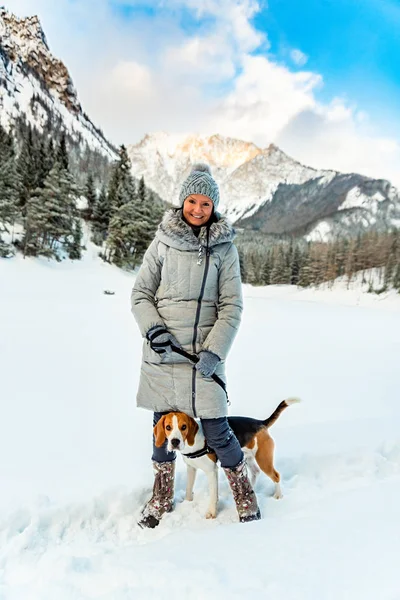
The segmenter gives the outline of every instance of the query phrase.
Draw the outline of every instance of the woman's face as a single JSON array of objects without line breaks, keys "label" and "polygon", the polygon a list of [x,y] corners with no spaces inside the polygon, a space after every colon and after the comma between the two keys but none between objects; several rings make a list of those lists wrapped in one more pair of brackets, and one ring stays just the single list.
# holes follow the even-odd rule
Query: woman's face
[{"label": "woman's face", "polygon": [[200,194],[192,194],[186,198],[183,205],[183,216],[190,225],[201,226],[207,223],[211,216],[213,209],[213,203],[207,196]]}]

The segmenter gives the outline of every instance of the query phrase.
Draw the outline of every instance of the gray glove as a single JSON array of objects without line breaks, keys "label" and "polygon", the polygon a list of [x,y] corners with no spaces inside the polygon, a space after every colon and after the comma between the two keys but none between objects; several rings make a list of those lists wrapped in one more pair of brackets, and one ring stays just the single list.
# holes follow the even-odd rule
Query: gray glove
[{"label": "gray glove", "polygon": [[161,354],[165,353],[171,353],[172,351],[171,344],[181,349],[181,346],[172,334],[168,332],[168,330],[161,326],[156,326],[147,331],[146,338],[150,341],[150,346],[154,352]]},{"label": "gray glove", "polygon": [[199,361],[195,364],[195,368],[205,377],[211,377],[214,373],[219,362],[220,362],[220,358],[215,354],[209,351],[204,350],[199,353]]}]

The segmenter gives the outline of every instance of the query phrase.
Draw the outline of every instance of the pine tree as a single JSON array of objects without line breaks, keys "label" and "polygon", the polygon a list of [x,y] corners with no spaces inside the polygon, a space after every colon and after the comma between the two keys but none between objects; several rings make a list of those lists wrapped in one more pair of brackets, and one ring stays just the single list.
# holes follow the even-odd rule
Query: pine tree
[{"label": "pine tree", "polygon": [[333,285],[338,273],[337,258],[336,254],[337,250],[337,242],[330,245],[327,256],[327,265],[325,273],[325,281],[329,282],[330,287]]},{"label": "pine tree", "polygon": [[384,285],[387,286],[392,283],[395,276],[396,268],[399,259],[400,249],[400,241],[398,232],[394,231],[389,234],[387,253],[387,257],[385,266]]},{"label": "pine tree", "polygon": [[146,200],[142,205],[138,200],[125,204],[115,211],[110,221],[109,230],[107,241],[108,259],[119,266],[131,267],[134,268],[139,260],[141,259],[154,236],[155,231],[162,214],[162,207],[157,204],[153,206]]},{"label": "pine tree", "polygon": [[272,254],[269,250],[265,255],[261,275],[261,279],[260,283],[263,285],[270,285],[271,281],[272,261]]},{"label": "pine tree", "polygon": [[134,267],[137,260],[137,245],[141,235],[140,228],[136,218],[136,208],[135,203],[132,202],[121,205],[114,213],[110,221],[108,239],[107,237],[108,259],[119,267]]},{"label": "pine tree", "polygon": [[349,288],[351,282],[353,277],[356,270],[355,265],[355,255],[356,241],[352,240],[347,244],[347,249],[345,267],[345,272],[347,279],[347,287]]},{"label": "pine tree", "polygon": [[133,177],[131,173],[131,162],[127,153],[126,147],[122,145],[119,151],[119,160],[114,164],[111,175],[108,192],[108,197],[112,210],[115,211],[122,206],[135,200],[136,200],[136,189]]},{"label": "pine tree", "polygon": [[144,203],[146,200],[146,188],[144,180],[144,177],[142,176],[139,181],[138,190],[137,196],[140,203]]},{"label": "pine tree", "polygon": [[97,245],[102,245],[106,238],[112,212],[111,205],[104,185],[103,186],[94,207],[92,218],[93,240]]},{"label": "pine tree", "polygon": [[[44,145],[41,144],[38,163],[38,185],[27,201],[26,207],[25,230],[23,245],[24,255],[43,255],[59,260],[63,252],[67,252],[70,257],[77,258],[81,257],[80,243],[82,231],[76,207],[76,200],[78,193],[73,177],[69,171],[69,163],[66,145],[65,133],[62,133],[56,156],[54,160],[52,142],[49,142],[47,153]],[[41,183],[40,179],[53,162],[52,167]]]},{"label": "pine tree", "polygon": [[69,170],[69,160],[68,153],[66,145],[66,136],[64,131],[61,135],[61,136],[57,152],[56,160],[60,164],[63,169],[68,170]]},{"label": "pine tree", "polygon": [[255,251],[249,253],[247,259],[246,266],[246,270],[247,278],[245,282],[254,285],[259,285],[260,281],[259,272],[259,260],[257,259],[257,255]]},{"label": "pine tree", "polygon": [[400,293],[400,262],[398,262],[393,277],[392,284],[395,289]]},{"label": "pine tree", "polygon": [[43,188],[37,188],[34,195],[28,200],[25,223],[25,235],[23,245],[25,255],[43,255],[59,259],[61,250],[69,250],[73,238],[77,220],[76,199],[77,191],[70,174],[57,163],[56,163],[45,180]]},{"label": "pine tree", "polygon": [[54,164],[54,157],[52,152],[50,155],[49,148],[46,142],[45,138],[43,137],[40,143],[38,154],[37,175],[37,187],[44,187],[44,182]]},{"label": "pine tree", "polygon": [[22,141],[22,145],[17,164],[17,169],[20,182],[20,188],[19,203],[23,215],[25,212],[25,208],[30,196],[37,186],[38,181],[37,174],[37,163],[39,162],[37,157],[34,142],[32,128],[29,124]]},{"label": "pine tree", "polygon": [[13,157],[4,160],[0,158],[0,235],[2,231],[8,231],[8,226],[13,226],[19,213],[18,201],[19,199],[19,184],[15,161]]},{"label": "pine tree", "polygon": [[273,256],[274,261],[272,267],[270,280],[272,284],[290,284],[290,270],[288,266],[283,245],[280,243],[277,249]]},{"label": "pine tree", "polygon": [[301,268],[301,254],[299,246],[296,244],[293,251],[291,258],[290,271],[290,281],[291,285],[298,285],[300,272]]},{"label": "pine tree", "polygon": [[92,219],[95,206],[97,201],[97,197],[95,189],[93,175],[89,172],[87,179],[85,190],[85,196],[87,200],[87,209],[85,212],[85,214],[88,219]]},{"label": "pine tree", "polygon": [[310,255],[310,243],[308,243],[307,248],[303,253],[302,262],[299,274],[298,285],[302,287],[307,287],[311,285],[312,281],[310,270],[310,261],[311,263]]},{"label": "pine tree", "polygon": [[9,246],[2,241],[1,232],[8,232],[10,226],[12,227],[17,219],[19,212],[18,199],[19,201],[19,178],[17,173],[14,146],[12,138],[0,125],[0,256],[9,256],[11,251]]}]

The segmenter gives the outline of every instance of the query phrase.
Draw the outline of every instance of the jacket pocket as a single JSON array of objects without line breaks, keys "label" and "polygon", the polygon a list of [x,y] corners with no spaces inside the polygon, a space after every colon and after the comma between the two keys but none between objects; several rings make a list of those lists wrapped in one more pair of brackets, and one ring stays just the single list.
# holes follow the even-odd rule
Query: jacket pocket
[{"label": "jacket pocket", "polygon": [[165,355],[165,353],[160,354],[156,352],[154,352],[151,348],[149,340],[145,339],[143,343],[143,360],[146,362],[153,364],[158,364],[162,363]]}]

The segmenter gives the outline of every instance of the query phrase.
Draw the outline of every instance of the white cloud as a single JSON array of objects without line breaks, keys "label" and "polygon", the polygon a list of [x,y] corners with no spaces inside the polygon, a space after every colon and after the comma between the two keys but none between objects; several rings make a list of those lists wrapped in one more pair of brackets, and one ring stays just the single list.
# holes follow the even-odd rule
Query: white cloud
[{"label": "white cloud", "polygon": [[[398,140],[380,135],[377,117],[341,98],[332,98],[330,102],[322,103],[318,98],[323,79],[320,74],[301,69],[309,58],[297,48],[288,55],[296,65],[294,73],[289,67],[276,64],[266,53],[269,44],[266,34],[256,29],[252,19],[260,9],[260,2],[253,0],[147,0],[147,5],[153,9],[151,17],[143,13],[131,19],[123,19],[111,7],[110,0],[57,0],[34,0],[13,0],[12,10],[20,15],[38,13],[42,21],[51,49],[69,68],[84,109],[115,143],[135,143],[146,133],[153,131],[217,133],[243,138],[265,146],[273,142],[302,162],[313,166],[360,172],[371,176],[390,178],[399,185],[400,150]],[[137,0],[124,0],[123,5],[138,8]],[[190,27],[186,26],[183,16],[189,12],[192,16]]]},{"label": "white cloud", "polygon": [[111,72],[111,83],[113,86],[117,93],[133,92],[145,98],[154,94],[154,83],[152,80],[152,75],[150,69],[133,61],[121,61],[115,65]]},{"label": "white cloud", "polygon": [[[200,84],[204,85],[221,82],[235,77],[235,64],[230,52],[229,46],[224,42],[223,38],[216,35],[212,35],[207,38],[201,38],[197,36],[188,40],[184,40],[181,45],[168,48],[163,59],[164,65],[168,72],[173,73],[175,78],[182,77],[198,85]],[[218,63],[218,69],[214,66]]]},{"label": "white cloud", "polygon": [[261,8],[261,3],[255,0],[168,0],[168,6],[178,8],[191,8],[199,18],[213,16],[216,20],[216,25],[220,32],[225,34],[230,40],[232,46],[236,46],[239,51],[244,52],[250,52],[259,47],[261,43],[265,41],[266,37],[264,33],[256,30],[251,23],[251,20]]},{"label": "white cloud", "polygon": [[321,84],[320,76],[307,72],[292,73],[285,68],[272,62],[265,57],[246,55],[242,62],[242,73],[236,78],[234,88],[216,107],[208,125],[208,129],[217,130],[221,133],[254,141],[263,146],[276,139],[280,132],[296,115],[305,110],[312,110],[316,105],[312,91]]},{"label": "white cloud", "polygon": [[299,159],[304,163],[319,168],[327,168],[345,172],[356,172],[378,178],[387,178],[399,186],[398,165],[400,161],[400,145],[396,140],[380,136],[362,127],[363,121],[359,123],[356,110],[341,104],[339,99],[335,99],[329,106],[318,105],[311,111],[306,110],[298,113],[279,134],[277,142],[283,150]]},{"label": "white cloud", "polygon": [[291,58],[296,65],[299,66],[303,66],[307,63],[308,59],[308,56],[298,49],[293,49],[290,54]]}]

